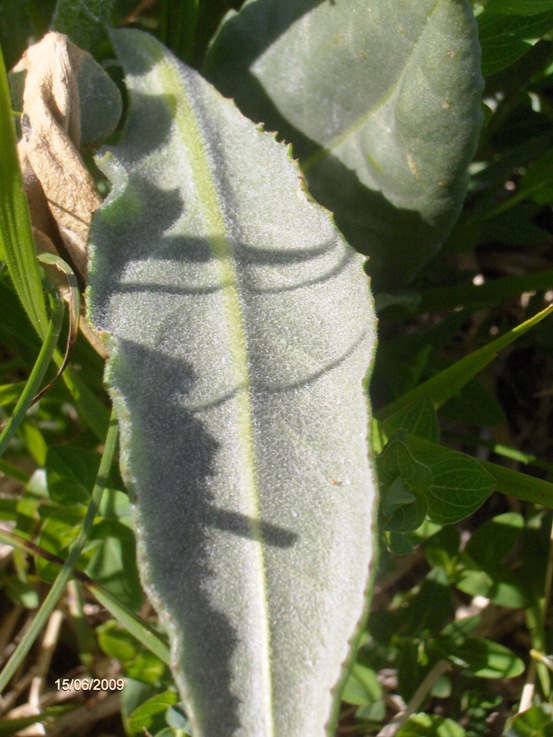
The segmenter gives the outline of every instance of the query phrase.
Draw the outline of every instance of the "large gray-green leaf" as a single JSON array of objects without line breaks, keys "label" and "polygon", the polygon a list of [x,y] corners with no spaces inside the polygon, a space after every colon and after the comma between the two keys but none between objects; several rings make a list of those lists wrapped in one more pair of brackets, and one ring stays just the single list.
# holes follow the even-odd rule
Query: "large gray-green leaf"
[{"label": "large gray-green leaf", "polygon": [[375,339],[373,313],[361,257],[349,248],[335,229],[328,213],[309,201],[287,149],[246,119],[194,71],[180,64],[155,39],[136,31],[117,31],[112,38],[126,72],[131,110],[123,142],[98,162],[113,184],[112,194],[93,219],[89,306],[94,323],[114,336],[108,378],[122,423],[125,473],[137,496],[140,553],[146,584],[170,631],[177,679],[198,735],[205,737],[322,737],[331,727],[336,688],[365,605],[372,544],[374,482],[367,454],[368,410],[361,383],[371,361]]},{"label": "large gray-green leaf", "polygon": [[212,46],[205,67],[206,74],[225,95],[233,97],[245,114],[279,133],[294,145],[314,196],[335,213],[337,223],[352,245],[371,256],[370,271],[380,288],[395,288],[409,281],[436,250],[457,217],[466,188],[466,169],[474,152],[480,123],[480,98],[482,87],[476,29],[468,0],[252,0],[247,1],[240,13],[227,16]]}]

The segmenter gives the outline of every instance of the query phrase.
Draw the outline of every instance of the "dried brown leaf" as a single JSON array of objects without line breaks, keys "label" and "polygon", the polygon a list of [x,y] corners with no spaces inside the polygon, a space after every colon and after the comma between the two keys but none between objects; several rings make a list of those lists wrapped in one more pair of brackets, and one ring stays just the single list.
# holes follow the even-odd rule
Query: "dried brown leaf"
[{"label": "dried brown leaf", "polygon": [[19,153],[34,226],[56,241],[56,235],[52,228],[56,226],[66,251],[63,255],[71,262],[80,278],[84,280],[86,273],[86,243],[92,212],[103,202],[79,152],[80,136],[80,104],[77,80],[78,68],[89,55],[70,42],[67,37],[58,33],[49,33],[39,42],[28,49],[18,67],[27,71],[23,100],[23,108],[21,121],[22,139],[19,145]]}]

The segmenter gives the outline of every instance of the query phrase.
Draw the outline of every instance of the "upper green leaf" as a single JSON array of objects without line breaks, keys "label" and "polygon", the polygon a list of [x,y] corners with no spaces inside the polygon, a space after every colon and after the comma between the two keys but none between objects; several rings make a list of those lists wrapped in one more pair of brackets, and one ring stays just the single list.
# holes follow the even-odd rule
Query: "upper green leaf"
[{"label": "upper green leaf", "polygon": [[533,15],[552,10],[553,6],[552,0],[488,0],[485,6],[486,13],[508,14],[517,15]]},{"label": "upper green leaf", "polygon": [[135,31],[117,31],[112,38],[127,75],[131,109],[123,141],[98,162],[113,184],[111,195],[93,219],[89,306],[94,323],[114,336],[108,376],[123,427],[123,450],[126,478],[136,490],[143,576],[171,634],[176,677],[197,733],[205,737],[320,737],[331,729],[336,686],[365,605],[368,569],[372,558],[373,478],[367,455],[368,411],[362,383],[372,356],[375,339],[372,305],[361,260],[338,235],[327,212],[309,201],[287,149],[246,119],[197,74],[183,65],[153,38]]},{"label": "upper green leaf", "polygon": [[57,0],[56,7],[52,18],[51,29],[69,35],[74,43],[85,50],[92,51],[98,42],[105,38],[106,34],[105,25],[109,20],[115,1],[114,0],[64,0]]},{"label": "upper green leaf", "polygon": [[550,32],[553,26],[553,10],[536,14],[525,14],[515,15],[509,12],[502,16],[497,8],[497,12],[485,12],[478,18],[479,34],[482,46],[482,70],[485,75],[489,75],[508,67],[529,50],[532,42],[537,40],[543,35]]},{"label": "upper green leaf", "polygon": [[418,0],[414,2],[379,0],[248,0],[239,14],[228,15],[213,43],[205,65],[207,75],[225,95],[232,96],[244,112],[293,143],[313,195],[336,214],[337,223],[352,244],[372,257],[368,268],[380,287],[395,288],[410,280],[437,248],[457,217],[466,187],[466,169],[474,153],[480,122],[480,98],[482,87],[476,29],[469,3],[464,0]]}]

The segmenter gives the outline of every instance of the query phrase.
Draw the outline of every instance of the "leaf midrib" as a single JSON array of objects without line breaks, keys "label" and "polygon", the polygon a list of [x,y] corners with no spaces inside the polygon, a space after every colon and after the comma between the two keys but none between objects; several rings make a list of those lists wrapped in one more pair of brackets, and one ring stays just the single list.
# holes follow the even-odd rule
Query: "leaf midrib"
[{"label": "leaf midrib", "polygon": [[228,327],[237,389],[239,438],[243,462],[247,476],[245,489],[249,511],[248,520],[252,542],[251,552],[257,558],[262,589],[260,595],[262,614],[260,620],[265,626],[264,636],[266,655],[260,661],[264,667],[262,675],[270,701],[266,716],[268,723],[267,737],[274,735],[274,725],[272,699],[272,682],[270,670],[271,650],[264,543],[260,523],[260,507],[256,473],[251,381],[248,368],[247,341],[238,277],[232,246],[229,239],[210,159],[206,152],[207,146],[194,110],[194,105],[188,94],[181,75],[173,63],[162,60],[159,71],[162,88],[179,89],[181,93],[175,113],[175,124],[184,149],[188,151],[191,173],[198,196],[202,222],[220,273],[220,282],[225,305],[224,316]]}]

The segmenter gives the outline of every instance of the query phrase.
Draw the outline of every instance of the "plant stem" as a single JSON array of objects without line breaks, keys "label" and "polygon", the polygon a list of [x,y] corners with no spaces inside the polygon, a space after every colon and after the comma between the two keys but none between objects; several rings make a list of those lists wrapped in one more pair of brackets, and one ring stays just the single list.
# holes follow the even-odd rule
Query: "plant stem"
[{"label": "plant stem", "polygon": [[377,737],[394,737],[399,730],[407,721],[412,714],[418,710],[426,698],[430,690],[437,681],[450,667],[450,661],[442,659],[435,664],[423,680],[415,692],[405,709],[400,712],[386,725],[378,732]]}]

